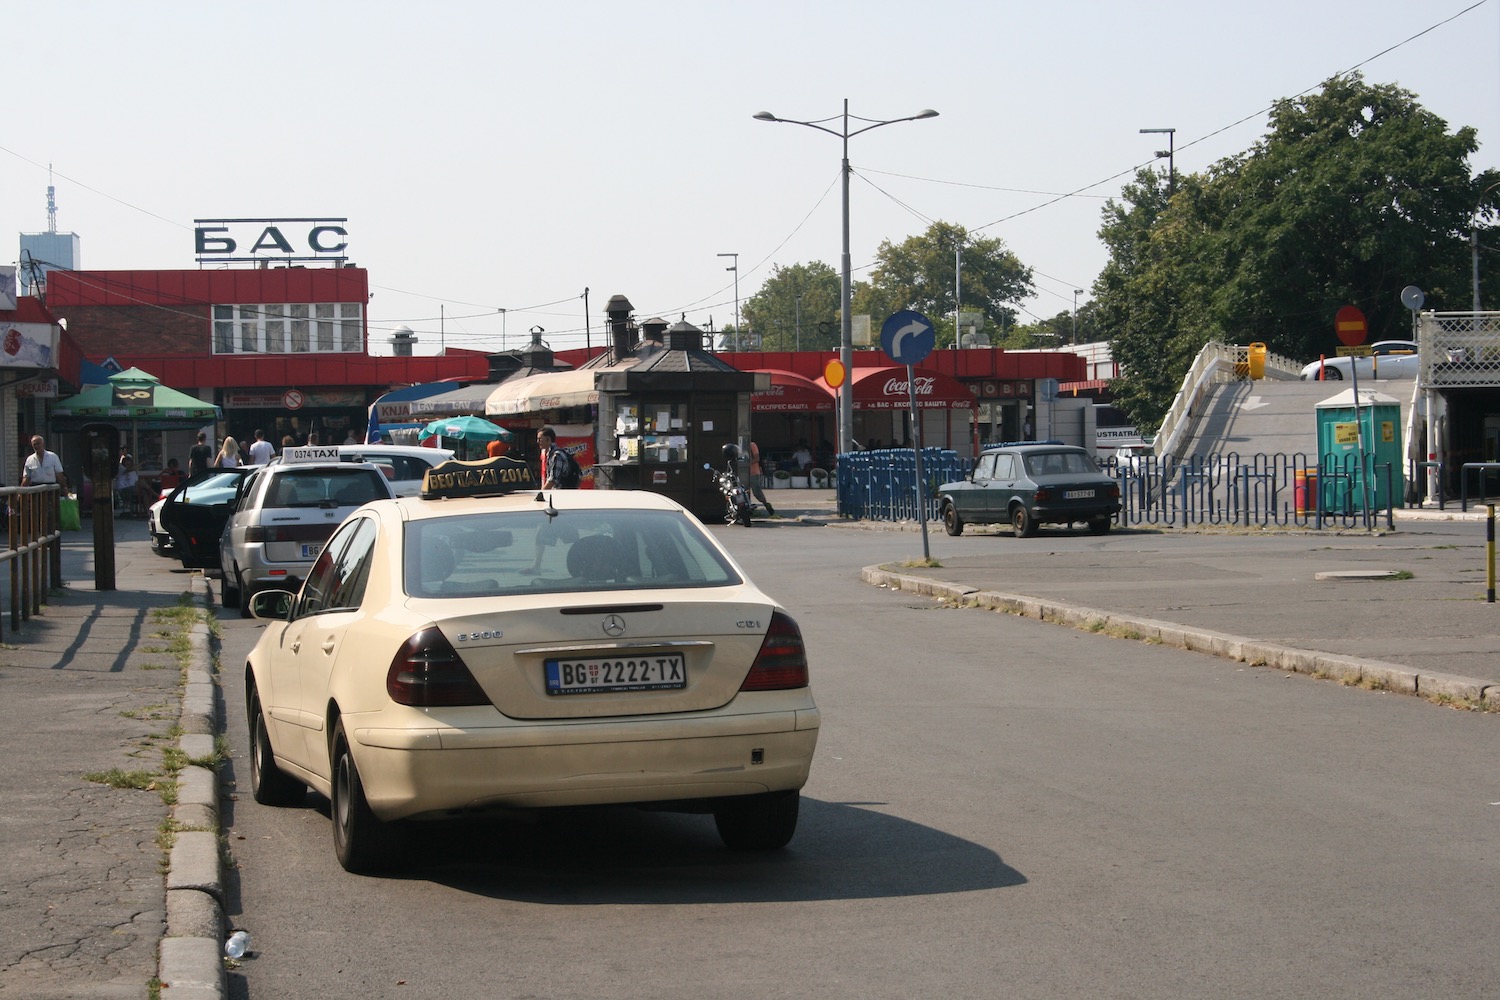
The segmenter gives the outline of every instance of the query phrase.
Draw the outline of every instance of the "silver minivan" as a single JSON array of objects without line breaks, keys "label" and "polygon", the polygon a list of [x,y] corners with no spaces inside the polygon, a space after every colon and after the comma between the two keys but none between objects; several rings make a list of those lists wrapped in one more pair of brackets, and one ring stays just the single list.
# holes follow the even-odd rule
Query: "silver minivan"
[{"label": "silver minivan", "polygon": [[254,469],[244,482],[220,537],[220,565],[223,574],[222,597],[224,607],[240,607],[246,616],[250,598],[256,591],[272,588],[297,591],[329,537],[348,515],[368,501],[395,497],[391,482],[375,463],[292,459]]}]

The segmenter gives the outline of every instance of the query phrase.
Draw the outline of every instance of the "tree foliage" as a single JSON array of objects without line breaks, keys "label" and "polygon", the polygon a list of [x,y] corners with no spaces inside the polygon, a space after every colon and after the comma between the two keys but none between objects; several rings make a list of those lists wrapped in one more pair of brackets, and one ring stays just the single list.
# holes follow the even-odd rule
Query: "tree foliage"
[{"label": "tree foliage", "polygon": [[755,294],[743,305],[742,314],[747,325],[758,334],[761,349],[771,351],[812,350],[833,350],[838,348],[840,339],[839,311],[841,290],[839,273],[824,262],[773,267],[772,274]]},{"label": "tree foliage", "polygon": [[1164,177],[1152,170],[1141,171],[1105,209],[1100,234],[1111,256],[1094,289],[1100,323],[1125,374],[1113,384],[1117,402],[1144,428],[1157,427],[1194,357],[1207,341],[1265,342],[1272,351],[1302,360],[1334,352],[1333,315],[1343,305],[1357,305],[1370,321],[1370,340],[1407,338],[1411,319],[1398,297],[1404,285],[1422,286],[1430,309],[1469,309],[1469,234],[1476,215],[1494,203],[1495,192],[1484,191],[1500,174],[1471,174],[1467,160],[1478,147],[1472,127],[1449,132],[1447,123],[1421,107],[1412,93],[1391,85],[1370,85],[1358,73],[1329,79],[1316,94],[1276,102],[1267,135],[1246,153],[1225,159],[1201,175],[1179,176],[1169,201]]},{"label": "tree foliage", "polygon": [[1032,272],[997,238],[974,238],[961,226],[940,221],[932,224],[924,234],[909,237],[898,245],[884,240],[877,249],[877,262],[867,282],[861,282],[852,297],[854,314],[869,314],[876,330],[886,317],[905,309],[919,310],[938,326],[938,347],[954,344],[955,266],[961,264],[959,277],[962,287],[962,311],[983,313],[986,329],[992,336],[1003,326],[1014,326],[1015,306],[1033,293]]}]

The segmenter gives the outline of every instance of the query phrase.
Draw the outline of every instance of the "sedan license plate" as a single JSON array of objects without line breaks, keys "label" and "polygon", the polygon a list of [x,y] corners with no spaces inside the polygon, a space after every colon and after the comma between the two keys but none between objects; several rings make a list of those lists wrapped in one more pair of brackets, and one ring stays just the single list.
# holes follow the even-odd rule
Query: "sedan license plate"
[{"label": "sedan license plate", "polygon": [[633,656],[550,659],[545,661],[546,687],[548,695],[567,695],[606,692],[621,692],[681,689],[686,686],[685,656],[679,652]]},{"label": "sedan license plate", "polygon": [[1070,490],[1064,492],[1064,499],[1089,499],[1095,497],[1095,491],[1090,488],[1085,490]]},{"label": "sedan license plate", "polygon": [[310,559],[316,559],[321,552],[324,543],[306,543],[301,546],[301,558],[305,560]]}]

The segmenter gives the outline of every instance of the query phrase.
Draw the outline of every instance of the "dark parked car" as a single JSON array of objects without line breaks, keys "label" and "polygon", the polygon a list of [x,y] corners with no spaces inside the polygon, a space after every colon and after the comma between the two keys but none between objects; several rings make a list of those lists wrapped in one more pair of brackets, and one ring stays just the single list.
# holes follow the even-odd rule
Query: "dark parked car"
[{"label": "dark parked car", "polygon": [[941,517],[948,535],[960,535],[966,523],[1009,523],[1017,537],[1032,537],[1042,523],[1085,523],[1093,534],[1109,532],[1113,516],[1121,510],[1119,483],[1102,473],[1084,448],[1059,444],[1016,444],[984,449],[968,479],[939,487]]},{"label": "dark parked car", "polygon": [[154,514],[150,521],[154,540],[163,534],[170,538],[170,544],[152,542],[160,548],[179,558],[185,568],[218,570],[219,566],[219,538],[244,482],[255,467],[236,467],[225,469],[211,469],[177,487],[166,499],[153,506]]}]

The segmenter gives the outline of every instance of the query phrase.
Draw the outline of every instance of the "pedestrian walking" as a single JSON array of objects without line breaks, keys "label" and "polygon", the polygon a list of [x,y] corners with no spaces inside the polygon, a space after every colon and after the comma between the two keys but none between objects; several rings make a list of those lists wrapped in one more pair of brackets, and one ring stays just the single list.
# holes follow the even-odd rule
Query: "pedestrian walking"
[{"label": "pedestrian walking", "polygon": [[257,428],[254,432],[255,440],[249,447],[249,465],[263,466],[269,464],[274,454],[274,447],[271,442],[266,439],[264,429]]},{"label": "pedestrian walking", "polygon": [[232,436],[226,436],[214,461],[214,466],[218,468],[231,468],[241,466],[241,461],[238,443]]},{"label": "pedestrian walking", "polygon": [[776,513],[771,503],[766,499],[761,482],[764,471],[757,443],[752,440],[749,444],[749,465],[750,487],[752,494],[765,508],[768,516],[775,517]]},{"label": "pedestrian walking", "polygon": [[30,442],[34,452],[26,458],[24,463],[21,486],[56,484],[68,491],[67,478],[60,459],[56,454],[46,449],[45,440],[41,435],[34,435]]},{"label": "pedestrian walking", "polygon": [[206,471],[214,461],[215,454],[213,449],[207,442],[207,432],[201,430],[197,435],[197,443],[190,449],[188,463],[188,478],[193,478]]}]

